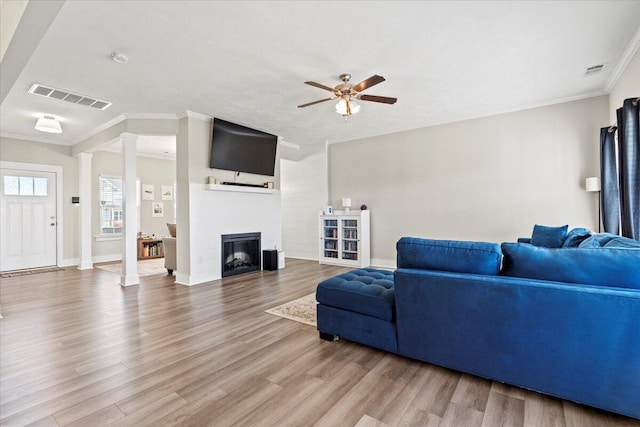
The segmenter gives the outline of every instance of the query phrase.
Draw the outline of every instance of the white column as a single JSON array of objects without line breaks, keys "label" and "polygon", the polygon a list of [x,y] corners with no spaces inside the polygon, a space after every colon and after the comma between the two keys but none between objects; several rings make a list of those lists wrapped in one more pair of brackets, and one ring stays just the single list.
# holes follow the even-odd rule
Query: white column
[{"label": "white column", "polygon": [[137,271],[137,218],[138,214],[136,204],[136,179],[137,175],[136,164],[136,153],[137,135],[129,133],[122,133],[120,137],[122,144],[122,150],[123,192],[123,258],[121,280],[121,286],[139,285],[139,279]]},{"label": "white column", "polygon": [[80,202],[79,206],[80,210],[80,258],[78,268],[81,270],[93,268],[92,257],[92,231],[91,227],[92,199],[91,178],[92,154],[84,152],[78,154],[79,164],[79,194]]}]

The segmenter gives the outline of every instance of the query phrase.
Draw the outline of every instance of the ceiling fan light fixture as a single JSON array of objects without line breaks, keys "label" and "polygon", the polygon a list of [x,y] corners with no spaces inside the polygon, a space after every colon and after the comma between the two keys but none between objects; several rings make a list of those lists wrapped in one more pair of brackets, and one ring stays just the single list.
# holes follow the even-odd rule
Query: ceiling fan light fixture
[{"label": "ceiling fan light fixture", "polygon": [[42,132],[51,133],[62,133],[62,129],[60,124],[58,120],[56,120],[54,116],[46,115],[38,119],[35,126],[35,129]]},{"label": "ceiling fan light fixture", "polygon": [[355,114],[359,112],[361,108],[359,104],[347,97],[348,98],[342,98],[336,105],[336,112],[343,116],[349,116]]}]

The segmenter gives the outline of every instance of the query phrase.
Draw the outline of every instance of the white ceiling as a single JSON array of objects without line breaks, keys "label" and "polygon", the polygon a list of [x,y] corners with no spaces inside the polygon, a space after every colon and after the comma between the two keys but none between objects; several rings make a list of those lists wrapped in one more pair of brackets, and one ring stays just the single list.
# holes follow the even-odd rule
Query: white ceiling
[{"label": "white ceiling", "polygon": [[[342,2],[148,1],[65,1],[55,17],[48,18],[42,2],[30,1],[24,16],[41,16],[40,20],[23,18],[10,47],[31,55],[24,65],[7,53],[0,64],[4,73],[17,67],[14,86],[4,87],[0,113],[0,132],[5,136],[74,145],[123,115],[145,117],[183,116],[187,110],[224,119],[281,136],[288,142],[306,147],[429,126],[607,93],[640,43],[640,1],[628,1],[537,1],[455,2],[357,1]],[[335,87],[342,72],[352,73],[354,84],[376,73],[388,79],[364,93],[399,98],[395,106],[361,101],[362,109],[346,123],[329,102],[298,110],[297,105],[328,97],[329,93],[302,83],[308,80]],[[26,93],[35,82],[113,102],[105,112]],[[62,118],[63,133],[55,136],[34,131],[35,113],[48,113]],[[25,44],[18,36],[45,27],[49,20],[52,24],[40,40]],[[112,51],[126,52],[130,57],[129,64],[117,64],[109,58]],[[606,65],[601,73],[585,76],[585,68],[598,64]]]}]

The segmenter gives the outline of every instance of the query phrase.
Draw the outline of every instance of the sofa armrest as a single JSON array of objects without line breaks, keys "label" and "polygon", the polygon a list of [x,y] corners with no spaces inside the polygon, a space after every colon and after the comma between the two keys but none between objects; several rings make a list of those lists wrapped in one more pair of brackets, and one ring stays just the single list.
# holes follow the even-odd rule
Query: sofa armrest
[{"label": "sofa armrest", "polygon": [[163,237],[164,257],[164,261],[165,259],[164,265],[167,270],[173,270],[171,271],[177,270],[176,253],[176,238],[172,237]]},{"label": "sofa armrest", "polygon": [[636,417],[640,416],[640,290],[563,283],[510,277],[451,273],[399,268],[395,273],[395,286],[398,350],[401,354],[439,365]]}]

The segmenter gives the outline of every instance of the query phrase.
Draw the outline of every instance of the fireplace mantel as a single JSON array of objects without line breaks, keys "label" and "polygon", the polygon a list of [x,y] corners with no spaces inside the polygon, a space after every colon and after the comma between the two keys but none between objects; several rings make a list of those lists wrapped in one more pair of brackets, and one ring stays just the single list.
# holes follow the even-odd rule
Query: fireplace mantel
[{"label": "fireplace mantel", "polygon": [[257,187],[248,187],[228,185],[216,184],[205,184],[205,189],[215,191],[238,192],[250,193],[269,194],[273,194],[280,193],[280,190],[274,189],[265,188]]}]

